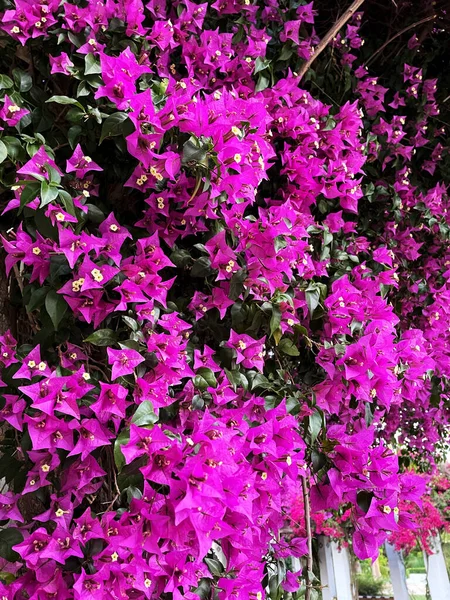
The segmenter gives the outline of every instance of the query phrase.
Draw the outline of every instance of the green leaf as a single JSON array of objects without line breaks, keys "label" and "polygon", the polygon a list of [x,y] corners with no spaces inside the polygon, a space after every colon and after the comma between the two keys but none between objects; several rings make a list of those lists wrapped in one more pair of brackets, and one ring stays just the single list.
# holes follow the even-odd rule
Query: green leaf
[{"label": "green leaf", "polygon": [[283,338],[280,342],[278,346],[279,350],[285,354],[291,356],[299,356],[300,352],[291,339],[287,338]]},{"label": "green leaf", "polygon": [[127,114],[123,112],[116,112],[106,118],[102,125],[102,129],[99,144],[101,144],[106,138],[120,135],[124,132],[126,123],[129,119]]},{"label": "green leaf", "polygon": [[65,116],[66,120],[70,122],[71,123],[79,123],[83,121],[84,122],[86,116],[86,112],[85,111],[80,109],[78,106],[74,106],[68,110]]},{"label": "green leaf", "polygon": [[311,318],[315,310],[319,304],[320,300],[320,290],[315,284],[311,284],[305,291],[306,301],[309,311]]},{"label": "green leaf", "polygon": [[367,402],[365,404],[365,419],[367,427],[370,427],[373,421],[374,415],[372,411],[373,409],[371,403]]},{"label": "green leaf", "polygon": [[183,268],[187,266],[192,263],[193,259],[188,251],[183,249],[173,251],[170,256],[170,260],[179,268]]},{"label": "green leaf", "polygon": [[50,184],[46,181],[41,181],[40,193],[41,199],[40,208],[42,208],[49,204],[58,197],[59,190],[55,185]]},{"label": "green leaf", "polygon": [[279,343],[283,335],[283,332],[280,326],[273,332],[273,338],[276,346],[278,346]]},{"label": "green leaf", "polygon": [[270,600],[278,600],[279,598],[279,593],[278,576],[276,575],[272,575],[269,580],[269,590]]},{"label": "green leaf", "polygon": [[25,186],[21,194],[20,201],[20,208],[19,212],[29,203],[37,197],[40,191],[41,187],[40,182],[32,182]]},{"label": "green leaf", "polygon": [[279,328],[281,322],[281,318],[282,314],[281,310],[278,305],[273,305],[272,310],[272,314],[270,322],[270,334],[273,335],[275,331]]},{"label": "green leaf", "polygon": [[60,323],[67,310],[68,306],[63,296],[53,289],[50,290],[45,299],[45,307],[49,315],[54,326],[55,330],[57,330]]},{"label": "green leaf", "polygon": [[20,92],[28,92],[31,88],[33,84],[31,76],[26,72],[17,68],[13,70],[13,76],[14,82],[16,86]]},{"label": "green leaf", "polygon": [[79,125],[75,125],[71,127],[70,127],[68,131],[67,137],[71,148],[74,149],[83,130],[82,129]]},{"label": "green leaf", "polygon": [[102,122],[102,116],[98,108],[96,108],[88,107],[88,114],[95,119],[98,124],[101,124]]},{"label": "green leaf", "polygon": [[204,391],[208,388],[208,382],[200,375],[196,375],[193,379],[193,384],[195,388],[195,389],[199,390]]},{"label": "green leaf", "polygon": [[136,340],[132,339],[127,339],[129,340],[125,340],[122,342],[118,342],[118,344],[121,349],[125,349],[127,348],[139,351],[141,350],[139,343]]},{"label": "green leaf", "polygon": [[279,235],[275,238],[274,243],[274,248],[276,253],[277,253],[282,249],[286,248],[287,247],[287,243],[285,238],[283,235]]},{"label": "green leaf", "polygon": [[114,443],[114,458],[116,466],[119,472],[124,467],[126,463],[125,458],[121,450],[121,446],[127,444],[130,438],[130,433],[129,429],[123,429],[119,434]]},{"label": "green leaf", "polygon": [[205,404],[203,399],[201,395],[197,394],[195,394],[192,398],[192,409],[197,411],[199,410],[203,410]]},{"label": "green leaf", "polygon": [[76,95],[79,99],[79,97],[87,96],[91,93],[92,89],[90,85],[85,81],[81,81],[77,89],[77,91]]},{"label": "green leaf", "polygon": [[205,557],[204,561],[208,567],[210,573],[214,576],[220,577],[223,572],[224,568],[222,564],[218,559],[214,559]]},{"label": "green leaf", "polygon": [[152,403],[146,400],[141,403],[138,407],[132,418],[131,422],[137,426],[142,427],[155,424],[158,420],[158,416],[155,414]]},{"label": "green leaf", "polygon": [[141,490],[143,486],[143,476],[138,469],[146,464],[146,457],[142,457],[134,461],[128,465],[122,467],[121,471],[117,478],[118,487],[121,492],[125,491],[129,486],[139,487]]},{"label": "green leaf", "polygon": [[99,62],[98,62],[93,54],[87,54],[85,57],[85,75],[91,75],[100,74],[101,72],[101,67]]},{"label": "green leaf", "polygon": [[10,446],[8,447],[2,447],[2,457],[0,463],[0,477],[5,480],[3,482],[8,484],[14,480],[18,474],[23,464],[18,460],[14,456],[17,450]]},{"label": "green leaf", "polygon": [[50,288],[47,286],[43,286],[45,287],[40,287],[33,291],[31,295],[30,299],[27,305],[28,312],[32,312],[44,304],[45,300]]},{"label": "green leaf", "polygon": [[248,387],[248,382],[244,375],[238,370],[231,370],[225,369],[226,374],[228,379],[233,386],[234,391],[236,391],[238,387],[243,387],[245,391]]},{"label": "green leaf", "polygon": [[7,154],[8,154],[7,148],[4,143],[0,140],[0,163],[1,163],[7,158]]},{"label": "green leaf", "polygon": [[194,593],[199,596],[201,600],[206,600],[211,597],[211,582],[209,579],[203,578],[200,580],[200,584],[196,590],[194,590]]},{"label": "green leaf", "polygon": [[192,137],[186,141],[183,146],[182,161],[182,165],[197,164],[205,164],[205,161],[207,161],[207,157],[208,149],[206,145],[202,145],[198,139],[194,137]]},{"label": "green leaf", "polygon": [[12,87],[13,87],[14,83],[13,83],[12,79],[5,75],[1,74],[0,75],[0,89],[8,89]]},{"label": "green leaf", "polygon": [[314,473],[318,473],[326,464],[327,462],[326,455],[323,453],[318,451],[317,449],[313,448],[311,452],[311,459]]},{"label": "green leaf", "polygon": [[261,71],[265,69],[271,64],[271,60],[266,58],[263,58],[258,56],[255,61],[255,65],[254,74],[256,74]]},{"label": "green leaf", "polygon": [[75,105],[84,111],[84,108],[82,104],[75,99],[67,96],[61,95],[56,95],[49,98],[51,99],[46,100],[46,103],[55,103],[63,105]]},{"label": "green leaf", "polygon": [[82,42],[81,38],[70,31],[68,31],[68,34],[67,34],[70,41],[75,47],[79,48],[84,42],[84,37]]},{"label": "green leaf", "polygon": [[125,323],[130,327],[133,332],[137,332],[139,330],[139,326],[136,320],[132,318],[127,316],[123,316],[122,318]]},{"label": "green leaf", "polygon": [[292,46],[292,42],[289,40],[283,45],[282,50],[280,56],[279,55],[278,60],[284,61],[285,60],[289,60],[291,57],[294,51]]},{"label": "green leaf", "polygon": [[140,489],[138,487],[134,486],[129,486],[126,490],[127,500],[128,503],[131,503],[132,499],[141,499],[142,497],[142,493]]},{"label": "green leaf", "polygon": [[19,544],[23,541],[23,537],[19,530],[15,528],[9,527],[5,529],[0,530],[0,556],[9,562],[15,562],[20,560],[20,555],[12,549],[12,547]]},{"label": "green leaf", "polygon": [[323,245],[325,246],[331,244],[331,243],[333,240],[333,236],[330,232],[327,226],[324,228],[323,241]]},{"label": "green leaf", "polygon": [[251,389],[252,391],[259,387],[260,388],[264,389],[268,389],[272,388],[272,387],[268,379],[261,373],[256,373],[254,377],[251,380]]},{"label": "green leaf", "polygon": [[357,493],[357,503],[358,505],[364,513],[367,513],[370,507],[371,501],[373,497],[373,492],[371,492],[364,490],[362,490]]},{"label": "green leaf", "polygon": [[255,87],[255,92],[263,91],[265,89],[269,86],[270,80],[269,78],[262,73],[259,73],[258,79],[257,83]]},{"label": "green leaf", "polygon": [[4,571],[1,571],[0,574],[0,581],[8,585],[12,583],[15,579],[15,575],[12,573]]},{"label": "green leaf", "polygon": [[12,161],[18,160],[24,152],[24,150],[20,142],[17,138],[10,136],[6,136],[2,138],[2,142],[6,145],[7,149],[8,155]]},{"label": "green leaf", "polygon": [[66,211],[73,216],[76,216],[73,200],[70,194],[64,190],[59,190],[59,194],[58,195]]},{"label": "green leaf", "polygon": [[203,256],[195,261],[190,272],[191,276],[196,278],[197,277],[205,277],[212,273],[211,264],[209,257]]},{"label": "green leaf", "polygon": [[205,367],[201,367],[197,370],[196,374],[201,376],[208,384],[208,386],[216,388],[218,384],[215,376],[213,372],[210,368]]},{"label": "green leaf", "polygon": [[96,205],[92,204],[85,204],[88,209],[88,214],[89,220],[90,220],[94,223],[100,223],[104,221],[105,217],[105,215]]},{"label": "green leaf", "polygon": [[50,183],[54,183],[59,184],[61,181],[61,176],[57,170],[48,164],[47,165],[46,163],[45,168],[49,176]]},{"label": "green leaf", "polygon": [[229,298],[232,300],[237,300],[242,293],[244,289],[244,283],[247,278],[248,274],[248,270],[245,268],[241,268],[233,274],[232,279],[231,277],[230,283]]},{"label": "green leaf", "polygon": [[323,422],[323,414],[317,410],[309,416],[308,430],[310,434],[311,438],[311,443],[315,442],[322,428]]},{"label": "green leaf", "polygon": [[99,346],[111,346],[115,344],[117,340],[117,336],[115,332],[110,329],[105,328],[98,330],[86,338],[85,337],[84,342],[90,343]]}]

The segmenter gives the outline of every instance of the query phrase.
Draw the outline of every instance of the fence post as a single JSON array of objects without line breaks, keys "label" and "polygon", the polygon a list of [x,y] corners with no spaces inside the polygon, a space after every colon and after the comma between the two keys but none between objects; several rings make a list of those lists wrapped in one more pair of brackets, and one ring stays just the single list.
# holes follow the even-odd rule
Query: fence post
[{"label": "fence post", "polygon": [[450,600],[450,583],[441,544],[439,533],[432,540],[431,546],[433,554],[428,556],[424,555],[425,566],[427,573],[427,579],[431,600]]},{"label": "fence post", "polygon": [[330,542],[333,562],[337,600],[355,600],[356,595],[355,591],[355,587],[352,583],[352,572],[349,552],[346,547],[339,548],[338,542]]},{"label": "fence post", "polygon": [[410,598],[406,583],[406,573],[402,555],[401,553],[396,551],[393,545],[386,542],[385,547],[389,565],[391,581],[395,600],[410,600]]},{"label": "fence post", "polygon": [[329,538],[326,536],[321,535],[318,539],[318,552],[319,560],[320,578],[322,590],[322,600],[336,600],[337,596],[334,570],[331,546]]}]

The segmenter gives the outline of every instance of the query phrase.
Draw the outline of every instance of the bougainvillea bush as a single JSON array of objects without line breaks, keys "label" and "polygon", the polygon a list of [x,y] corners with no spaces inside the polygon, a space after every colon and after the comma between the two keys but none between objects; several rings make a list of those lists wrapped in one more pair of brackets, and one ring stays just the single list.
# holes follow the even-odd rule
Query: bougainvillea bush
[{"label": "bougainvillea bush", "polygon": [[409,513],[413,523],[413,527],[407,527],[401,526],[390,534],[390,541],[397,550],[401,550],[407,554],[418,548],[428,555],[436,553],[436,539],[441,533],[450,533],[450,502],[450,481],[449,476],[450,470],[448,465],[439,467],[432,478],[428,478],[428,487],[427,492],[423,497],[420,505],[411,505],[407,500],[405,508]]},{"label": "bougainvillea bush", "polygon": [[439,119],[437,79],[427,77],[417,35],[409,39],[388,88],[367,67],[361,34],[365,14],[356,11],[304,76],[301,70],[321,40],[314,26],[318,11],[312,3],[244,0],[190,1],[101,0],[97,1],[20,0],[4,3],[1,16],[0,143],[3,254],[13,318],[1,338],[1,465],[0,597],[11,599],[245,599],[318,597],[311,569],[311,519],[323,523],[318,515],[345,514],[356,556],[373,559],[390,532],[413,523],[408,506],[420,505],[426,482],[414,472],[431,468],[446,438],[450,365],[450,267],[446,131]]}]

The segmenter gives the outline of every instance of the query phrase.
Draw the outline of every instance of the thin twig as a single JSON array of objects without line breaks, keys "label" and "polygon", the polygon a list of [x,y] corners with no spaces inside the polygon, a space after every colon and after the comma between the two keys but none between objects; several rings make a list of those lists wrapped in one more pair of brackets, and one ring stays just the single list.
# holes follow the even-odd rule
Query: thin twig
[{"label": "thin twig", "polygon": [[87,366],[89,372],[89,369],[93,369],[96,370],[102,374],[106,381],[108,381],[109,378],[104,371],[104,370],[97,366],[93,364],[90,364],[94,361],[93,360],[90,356],[90,363],[88,360]]},{"label": "thin twig", "polygon": [[[23,298],[24,287],[22,279],[17,265],[16,263],[13,267],[14,274],[19,287],[21,293]],[[35,334],[39,332],[39,328],[32,314],[27,310],[26,305],[25,307],[26,313],[32,329]]]},{"label": "thin twig", "polygon": [[303,64],[298,73],[298,80],[299,82],[309,69],[314,60],[317,58],[339,31],[353,15],[363,3],[365,0],[355,0],[352,4],[343,14],[314,49],[312,56]]},{"label": "thin twig", "polygon": [[433,15],[429,16],[418,21],[410,25],[403,29],[383,44],[369,59],[366,64],[367,67],[374,59],[381,52],[393,41],[402,35],[406,32],[422,24],[435,19],[437,15]]},{"label": "thin twig", "polygon": [[311,522],[309,490],[305,475],[302,479],[302,486],[304,505],[305,519],[308,548],[307,566],[306,581],[305,600],[310,600],[311,596],[312,584],[310,580],[310,573],[312,573],[313,567],[312,542]]},{"label": "thin twig", "polygon": [[112,508],[114,504],[118,499],[120,496],[120,494],[117,494],[110,503],[104,512],[104,513],[108,513]]}]

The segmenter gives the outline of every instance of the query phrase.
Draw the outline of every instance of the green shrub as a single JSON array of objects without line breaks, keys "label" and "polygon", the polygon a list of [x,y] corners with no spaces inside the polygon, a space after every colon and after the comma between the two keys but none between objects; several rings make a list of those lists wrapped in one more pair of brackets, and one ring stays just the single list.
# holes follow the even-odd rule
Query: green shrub
[{"label": "green shrub", "polygon": [[371,574],[360,574],[357,578],[359,594],[363,596],[379,595],[381,594],[384,583],[382,579],[376,581]]},{"label": "green shrub", "polygon": [[420,573],[421,574],[425,574],[426,572],[426,571],[425,567],[412,567],[407,569],[407,575],[412,574],[416,574]]}]

